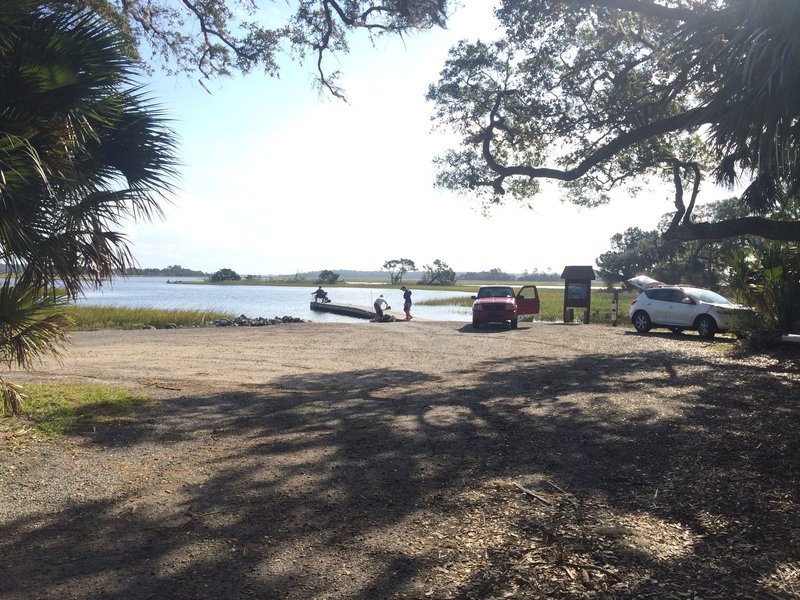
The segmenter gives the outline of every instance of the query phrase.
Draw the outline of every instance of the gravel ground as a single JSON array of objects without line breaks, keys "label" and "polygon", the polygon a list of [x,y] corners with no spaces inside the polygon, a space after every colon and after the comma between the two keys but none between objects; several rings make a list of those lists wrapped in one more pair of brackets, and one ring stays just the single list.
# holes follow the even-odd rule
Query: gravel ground
[{"label": "gravel ground", "polygon": [[220,598],[341,599],[414,598],[800,598],[800,524],[798,472],[800,379],[797,354],[742,355],[728,337],[706,342],[691,334],[636,334],[628,327],[526,323],[517,330],[473,329],[467,324],[411,321],[407,323],[293,324],[267,327],[76,333],[64,364],[45,364],[32,373],[2,373],[6,379],[109,382],[144,391],[161,402],[137,421],[80,433],[60,443],[15,448],[0,436],[0,598]]}]

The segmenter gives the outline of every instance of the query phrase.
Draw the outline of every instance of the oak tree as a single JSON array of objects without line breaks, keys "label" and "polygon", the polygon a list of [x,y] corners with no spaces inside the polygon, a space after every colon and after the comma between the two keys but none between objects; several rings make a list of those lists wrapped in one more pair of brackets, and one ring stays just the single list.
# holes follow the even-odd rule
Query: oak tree
[{"label": "oak tree", "polygon": [[424,265],[423,269],[424,273],[419,283],[423,285],[431,285],[450,286],[455,285],[456,277],[454,270],[446,263],[439,259],[435,259],[432,265]]},{"label": "oak tree", "polygon": [[[496,13],[505,31],[497,43],[462,42],[453,49],[437,83],[430,87],[428,98],[434,102],[436,123],[459,134],[460,145],[439,158],[438,185],[481,196],[486,204],[501,203],[505,194],[526,201],[540,191],[540,179],[558,181],[568,198],[579,204],[590,205],[608,201],[611,190],[626,186],[635,194],[644,177],[663,177],[674,186],[675,212],[664,236],[672,240],[718,239],[749,234],[780,240],[800,240],[800,160],[800,37],[800,3],[791,0],[504,0]],[[728,185],[745,182],[740,198],[748,214],[715,222],[694,222],[694,209],[704,182],[710,178]]]},{"label": "oak tree", "polygon": [[[666,283],[691,283],[705,288],[717,289],[725,283],[725,276],[729,269],[730,257],[736,251],[746,246],[752,246],[755,238],[747,236],[734,237],[721,240],[696,240],[687,242],[664,239],[663,232],[671,223],[671,215],[665,215],[656,230],[644,231],[637,227],[632,227],[611,237],[611,250],[600,255],[596,260],[598,277],[611,286],[638,275],[648,275]],[[699,206],[695,211],[697,215],[707,221],[715,222],[742,216],[743,210],[736,197]]]},{"label": "oak tree", "polygon": [[339,282],[340,276],[341,275],[331,270],[326,269],[320,272],[317,279],[316,283],[321,284],[333,285]]},{"label": "oak tree", "polygon": [[241,280],[241,276],[236,272],[229,268],[222,268],[211,275],[209,279],[212,282],[237,281]]},{"label": "oak tree", "polygon": [[98,12],[114,22],[127,36],[131,50],[138,51],[141,59],[152,67],[164,67],[168,72],[201,73],[200,81],[259,69],[271,76],[279,76],[281,55],[315,62],[319,83],[335,96],[343,97],[343,90],[337,85],[338,71],[326,69],[325,60],[329,55],[347,52],[349,48],[348,38],[356,31],[365,31],[372,37],[387,34],[403,35],[406,31],[445,26],[448,0],[288,0],[284,2],[245,0],[150,0],[143,2],[124,0],[65,0]]},{"label": "oak tree", "polygon": [[401,283],[404,274],[410,271],[415,271],[416,267],[414,261],[405,258],[386,260],[381,269],[389,272],[391,285],[395,285]]}]

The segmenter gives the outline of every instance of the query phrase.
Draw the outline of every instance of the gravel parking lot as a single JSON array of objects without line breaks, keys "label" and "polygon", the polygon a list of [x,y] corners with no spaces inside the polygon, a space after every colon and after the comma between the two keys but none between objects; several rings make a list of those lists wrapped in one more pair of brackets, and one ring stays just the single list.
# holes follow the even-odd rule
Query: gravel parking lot
[{"label": "gravel parking lot", "polygon": [[523,323],[515,330],[416,320],[396,323],[292,324],[253,328],[87,332],[75,334],[63,364],[48,362],[32,373],[2,373],[9,381],[61,380],[120,384],[144,391],[161,401],[137,421],[84,432],[63,442],[15,448],[0,439],[0,598],[231,598],[332,599],[423,598],[800,598],[800,490],[798,474],[800,378],[797,353],[743,355],[731,337],[705,341],[690,333],[637,335],[628,327]]}]

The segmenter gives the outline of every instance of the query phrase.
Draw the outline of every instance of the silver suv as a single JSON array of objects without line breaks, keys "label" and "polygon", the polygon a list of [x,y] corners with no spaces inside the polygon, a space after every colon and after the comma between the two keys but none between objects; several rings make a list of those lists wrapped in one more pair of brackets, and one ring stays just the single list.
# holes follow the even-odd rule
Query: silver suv
[{"label": "silver suv", "polygon": [[677,333],[687,329],[697,330],[700,336],[707,339],[713,338],[716,333],[728,330],[730,326],[730,315],[735,312],[750,309],[733,303],[717,293],[703,289],[679,286],[660,286],[646,289],[633,301],[629,310],[629,316],[636,330],[642,334],[654,327],[667,328]]}]

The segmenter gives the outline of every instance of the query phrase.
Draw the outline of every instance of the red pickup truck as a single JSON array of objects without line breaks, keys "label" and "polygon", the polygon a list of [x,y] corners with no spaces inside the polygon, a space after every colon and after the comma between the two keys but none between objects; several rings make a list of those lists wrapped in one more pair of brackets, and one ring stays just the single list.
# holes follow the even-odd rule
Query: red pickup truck
[{"label": "red pickup truck", "polygon": [[477,296],[471,296],[474,301],[472,308],[472,320],[473,328],[477,329],[482,325],[492,323],[499,323],[508,324],[510,328],[518,328],[518,315],[539,314],[540,304],[536,286],[523,286],[516,294],[512,286],[492,285],[490,286],[482,286],[479,290]]}]

